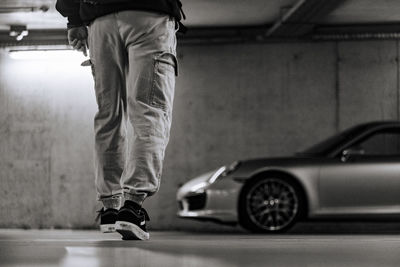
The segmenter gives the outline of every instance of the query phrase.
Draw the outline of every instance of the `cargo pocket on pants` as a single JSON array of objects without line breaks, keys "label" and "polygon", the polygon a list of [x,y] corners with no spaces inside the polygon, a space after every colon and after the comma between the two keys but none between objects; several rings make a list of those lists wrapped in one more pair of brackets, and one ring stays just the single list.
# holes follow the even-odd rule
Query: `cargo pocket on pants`
[{"label": "cargo pocket on pants", "polygon": [[155,57],[154,66],[154,75],[153,79],[152,86],[149,97],[149,104],[154,107],[159,108],[167,112],[171,109],[173,100],[174,89],[175,85],[175,77],[178,73],[178,68],[176,56],[173,54],[168,52],[164,52]]}]

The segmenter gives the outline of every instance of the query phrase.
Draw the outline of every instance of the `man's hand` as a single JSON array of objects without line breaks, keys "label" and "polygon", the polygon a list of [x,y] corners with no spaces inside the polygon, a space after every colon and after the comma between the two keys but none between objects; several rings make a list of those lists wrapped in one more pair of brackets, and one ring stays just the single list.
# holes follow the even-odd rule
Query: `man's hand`
[{"label": "man's hand", "polygon": [[88,34],[86,26],[81,26],[77,27],[73,27],[69,29],[68,30],[68,39],[69,43],[73,48],[74,49],[83,52],[84,55],[87,56],[87,42]]}]

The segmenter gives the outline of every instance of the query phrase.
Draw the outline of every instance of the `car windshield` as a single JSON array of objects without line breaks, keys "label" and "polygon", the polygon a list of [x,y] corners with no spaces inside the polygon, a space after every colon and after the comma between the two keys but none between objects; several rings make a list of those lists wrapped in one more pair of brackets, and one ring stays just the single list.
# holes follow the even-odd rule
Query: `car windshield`
[{"label": "car windshield", "polygon": [[343,144],[346,141],[358,135],[365,130],[368,126],[369,125],[359,125],[350,128],[344,131],[330,137],[316,144],[305,150],[298,153],[298,154],[315,155],[326,155],[336,148]]}]

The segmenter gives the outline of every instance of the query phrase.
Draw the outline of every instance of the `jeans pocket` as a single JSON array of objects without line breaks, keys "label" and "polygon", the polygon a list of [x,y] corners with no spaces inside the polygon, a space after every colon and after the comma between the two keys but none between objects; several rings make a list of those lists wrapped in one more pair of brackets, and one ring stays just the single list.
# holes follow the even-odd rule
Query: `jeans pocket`
[{"label": "jeans pocket", "polygon": [[155,57],[154,76],[151,91],[149,97],[149,104],[154,107],[160,108],[165,111],[169,111],[171,109],[172,105],[175,83],[175,77],[177,74],[177,63],[176,56],[173,54],[168,52],[164,52]]}]

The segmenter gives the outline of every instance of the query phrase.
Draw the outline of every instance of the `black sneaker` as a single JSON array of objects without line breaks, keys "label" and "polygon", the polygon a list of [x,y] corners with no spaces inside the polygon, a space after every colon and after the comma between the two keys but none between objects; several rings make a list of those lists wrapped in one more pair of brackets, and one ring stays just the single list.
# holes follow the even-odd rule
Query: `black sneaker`
[{"label": "black sneaker", "polygon": [[130,201],[125,201],[124,206],[119,210],[116,223],[115,224],[116,231],[122,235],[123,240],[149,240],[149,234],[146,228],[146,221],[150,220],[148,215],[145,209],[140,207],[139,205],[134,202]]},{"label": "black sneaker", "polygon": [[97,212],[99,213],[97,219],[97,221],[100,217],[100,231],[103,233],[111,233],[116,231],[115,228],[115,223],[117,219],[118,211],[119,210],[113,209],[106,209],[106,210],[103,208]]}]

